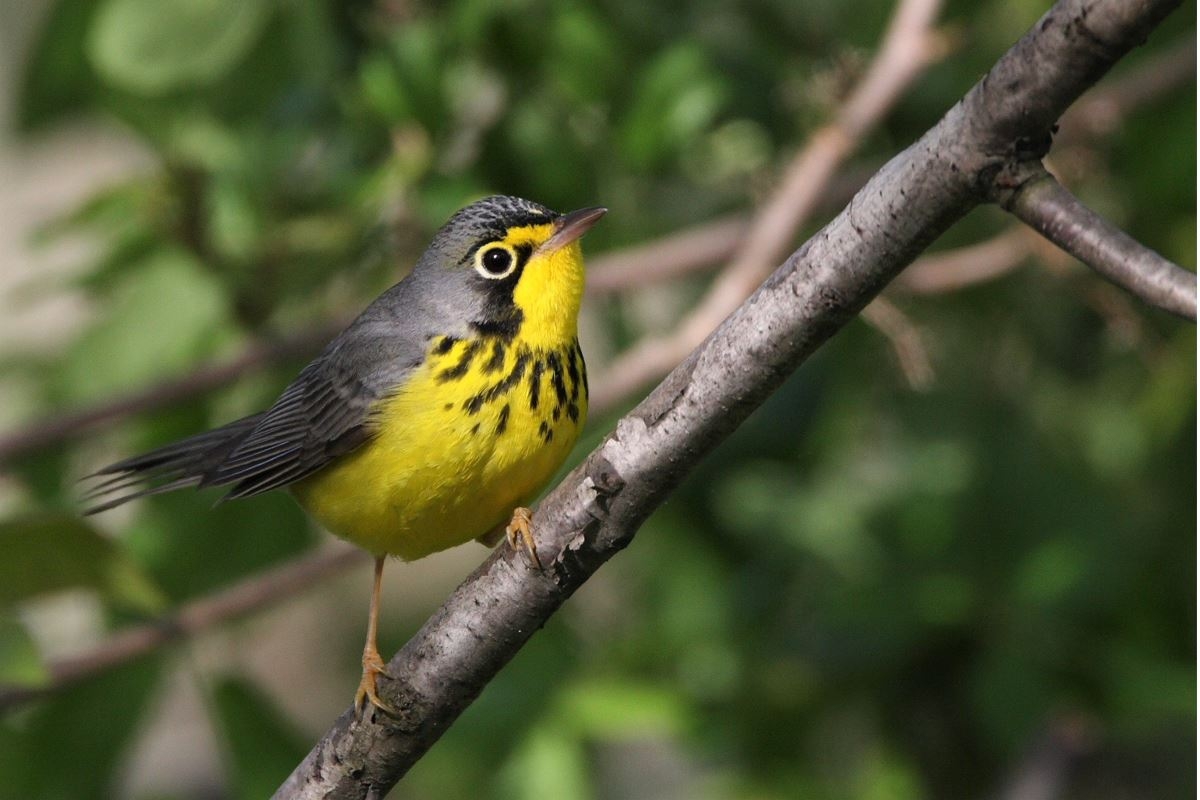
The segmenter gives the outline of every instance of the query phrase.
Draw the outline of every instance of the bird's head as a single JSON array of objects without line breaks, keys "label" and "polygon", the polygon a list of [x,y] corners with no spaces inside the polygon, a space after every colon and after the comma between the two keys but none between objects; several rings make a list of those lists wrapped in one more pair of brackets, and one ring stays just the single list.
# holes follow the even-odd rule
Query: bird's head
[{"label": "bird's head", "polygon": [[603,208],[587,208],[562,215],[531,201],[509,196],[491,196],[462,208],[439,230],[414,272],[414,277],[436,283],[440,300],[458,310],[463,321],[478,333],[520,337],[532,346],[557,344],[573,335],[585,281],[580,239],[607,211]]}]

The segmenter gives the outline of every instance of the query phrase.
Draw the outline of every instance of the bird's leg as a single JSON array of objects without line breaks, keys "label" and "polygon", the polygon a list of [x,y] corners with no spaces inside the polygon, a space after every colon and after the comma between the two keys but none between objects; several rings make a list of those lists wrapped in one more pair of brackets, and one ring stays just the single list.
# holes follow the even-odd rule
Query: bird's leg
[{"label": "bird's leg", "polygon": [[510,547],[514,549],[523,548],[528,555],[535,569],[542,570],[542,565],[537,554],[536,544],[531,529],[532,513],[530,509],[523,507],[518,507],[514,509],[510,523],[503,529]]},{"label": "bird's leg", "polygon": [[373,588],[371,597],[366,641],[362,658],[362,674],[355,698],[355,708],[361,718],[367,701],[386,713],[395,715],[395,711],[378,697],[376,686],[378,676],[390,677],[377,647],[377,632],[383,570],[386,556],[381,555],[376,557],[375,563]]}]

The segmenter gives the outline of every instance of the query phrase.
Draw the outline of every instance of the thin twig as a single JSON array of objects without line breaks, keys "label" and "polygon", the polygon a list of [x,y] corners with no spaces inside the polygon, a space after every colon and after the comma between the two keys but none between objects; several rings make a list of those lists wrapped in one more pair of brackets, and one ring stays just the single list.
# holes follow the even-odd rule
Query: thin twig
[{"label": "thin twig", "polygon": [[124,418],[194,398],[198,395],[229,384],[241,377],[266,365],[314,353],[346,323],[342,321],[329,323],[269,342],[255,343],[233,359],[203,366],[186,375],[168,380],[97,405],[57,415],[28,425],[0,437],[0,466],[21,455],[41,449],[113,420]]},{"label": "thin twig", "polygon": [[1034,252],[1034,243],[1039,239],[1025,225],[1015,225],[1010,229],[980,243],[923,255],[892,284],[892,289],[914,294],[937,294],[958,291],[969,286],[995,279],[1016,268]]},{"label": "thin twig", "polygon": [[1069,144],[1085,136],[1098,137],[1109,135],[1136,109],[1147,105],[1195,81],[1197,52],[1195,38],[1190,36],[1178,41],[1154,55],[1143,60],[1085,95],[1062,119],[1056,141],[1060,144]]},{"label": "thin twig", "polygon": [[621,292],[629,289],[668,281],[704,268],[713,267],[731,256],[744,240],[749,227],[748,218],[742,214],[734,214],[657,239],[645,244],[602,255],[589,259],[587,286],[589,294],[599,296]]},{"label": "thin twig", "polygon": [[855,150],[867,132],[878,123],[925,67],[944,51],[933,29],[941,0],[902,0],[892,18],[881,47],[863,79],[838,112],[834,120],[813,134],[805,148],[791,161],[777,190],[756,216],[743,245],[728,267],[714,282],[707,295],[669,336],[643,339],[621,355],[593,382],[596,388],[589,403],[596,414],[606,413],[646,384],[666,373],[700,342],[758,285],[785,253],[843,160]]},{"label": "thin twig", "polygon": [[145,655],[167,644],[239,617],[302,591],[330,576],[365,561],[365,554],[357,548],[338,544],[246,578],[240,583],[185,604],[170,615],[145,624],[124,628],[85,652],[56,661],[49,667],[50,677],[46,685],[32,688],[0,687],[0,712],[75,683],[97,673]]},{"label": "thin twig", "polygon": [[934,370],[919,329],[897,306],[883,296],[878,296],[863,309],[861,316],[887,338],[895,354],[902,373],[911,388],[918,391],[925,391],[933,384]]},{"label": "thin twig", "polygon": [[1196,320],[1197,284],[1196,274],[1180,267],[1140,243],[1086,207],[1039,164],[1024,165],[1021,174],[1005,180],[999,191],[1001,204],[1018,218],[1109,280],[1148,303],[1192,321]]}]

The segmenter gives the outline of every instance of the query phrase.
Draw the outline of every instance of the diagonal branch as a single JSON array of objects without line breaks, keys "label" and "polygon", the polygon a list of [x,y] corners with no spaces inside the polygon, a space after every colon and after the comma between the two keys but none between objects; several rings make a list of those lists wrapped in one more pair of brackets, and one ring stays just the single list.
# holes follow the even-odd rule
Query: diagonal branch
[{"label": "diagonal branch", "polygon": [[349,708],[274,795],[280,799],[381,797],[415,763],[530,637],[594,571],[628,544],[641,524],[706,453],[742,422],[795,368],[848,321],[929,243],[985,198],[980,189],[1016,157],[1018,142],[1046,137],[1056,117],[1123,54],[1142,41],[1178,0],[1060,0],[931,131],[885,166],[853,199],[849,206],[791,257],[643,401],[543,502],[536,517],[537,548],[547,566],[542,572],[529,568],[522,554],[502,548],[477,569],[388,664],[395,679],[384,683],[382,696],[399,714],[357,719]]},{"label": "diagonal branch", "polygon": [[1039,164],[1028,164],[1012,182],[1016,188],[999,190],[1001,206],[1104,277],[1148,303],[1190,320],[1196,321],[1197,275],[1180,267],[1140,243],[1086,207]]}]

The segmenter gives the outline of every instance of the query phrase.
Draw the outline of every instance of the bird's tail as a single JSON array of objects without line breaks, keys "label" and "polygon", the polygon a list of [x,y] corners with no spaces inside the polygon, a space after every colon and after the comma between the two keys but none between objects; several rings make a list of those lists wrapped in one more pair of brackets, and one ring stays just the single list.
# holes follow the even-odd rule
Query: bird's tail
[{"label": "bird's tail", "polygon": [[98,481],[85,493],[84,502],[89,504],[84,513],[88,515],[107,510],[134,499],[200,484],[206,473],[221,463],[230,452],[251,433],[263,416],[259,413],[230,423],[221,427],[169,444],[157,449],[107,466],[84,479]]}]

